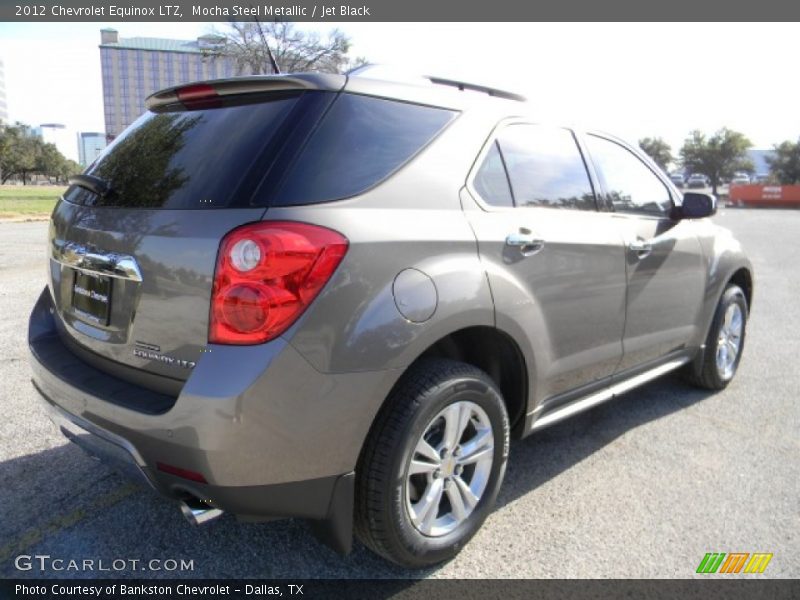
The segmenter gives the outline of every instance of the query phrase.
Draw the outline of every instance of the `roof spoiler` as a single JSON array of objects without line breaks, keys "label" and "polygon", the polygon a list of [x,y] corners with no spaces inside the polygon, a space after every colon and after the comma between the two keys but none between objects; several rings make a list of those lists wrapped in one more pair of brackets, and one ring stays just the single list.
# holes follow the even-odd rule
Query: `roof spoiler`
[{"label": "roof spoiler", "polygon": [[145,103],[148,110],[173,104],[180,102],[179,91],[187,89],[195,89],[201,86],[214,91],[217,96],[221,97],[233,95],[275,91],[309,90],[340,91],[345,85],[347,79],[344,75],[326,74],[301,74],[288,76],[281,75],[275,76],[249,76],[190,83],[174,86],[154,93],[147,98]]}]

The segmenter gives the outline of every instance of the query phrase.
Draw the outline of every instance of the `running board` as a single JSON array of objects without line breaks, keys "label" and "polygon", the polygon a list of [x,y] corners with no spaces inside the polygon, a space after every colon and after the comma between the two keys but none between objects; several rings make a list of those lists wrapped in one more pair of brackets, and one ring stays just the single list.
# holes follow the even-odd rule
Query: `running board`
[{"label": "running board", "polygon": [[597,392],[575,400],[564,406],[544,415],[536,420],[530,428],[531,432],[539,430],[561,421],[578,413],[582,412],[653,380],[690,362],[690,358],[681,358],[673,360]]}]

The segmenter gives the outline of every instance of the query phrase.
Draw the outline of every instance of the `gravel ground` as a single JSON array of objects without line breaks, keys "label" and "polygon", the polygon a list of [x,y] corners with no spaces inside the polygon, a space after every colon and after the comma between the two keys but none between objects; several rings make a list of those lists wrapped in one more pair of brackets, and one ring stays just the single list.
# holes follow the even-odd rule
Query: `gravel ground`
[{"label": "gravel ground", "polygon": [[[762,577],[800,578],[800,374],[796,363],[800,352],[800,241],[800,212],[723,209],[715,220],[734,230],[748,251],[756,269],[756,289],[745,354],[735,381],[722,394],[703,393],[670,376],[513,445],[507,476],[495,511],[473,541],[451,563],[416,575],[439,578],[484,577],[559,577],[690,578],[706,552],[771,552],[775,555]],[[0,397],[5,415],[0,430],[0,577],[82,576],[305,577],[402,577],[410,575],[375,557],[358,543],[350,557],[341,557],[317,543],[303,521],[283,521],[264,524],[240,524],[228,516],[198,529],[188,526],[174,505],[128,485],[121,477],[87,457],[57,434],[36,400],[26,356],[27,315],[44,283],[46,223],[0,223]],[[170,559],[193,561],[193,569],[176,572],[125,570],[119,573],[17,571],[14,562],[19,554],[95,560]]]}]

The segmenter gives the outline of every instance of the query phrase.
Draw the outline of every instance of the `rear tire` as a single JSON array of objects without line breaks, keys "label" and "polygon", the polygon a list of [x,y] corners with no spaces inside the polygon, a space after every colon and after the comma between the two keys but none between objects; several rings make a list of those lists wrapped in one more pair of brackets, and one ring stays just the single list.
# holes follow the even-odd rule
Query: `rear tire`
[{"label": "rear tire", "polygon": [[731,283],[725,290],[716,309],[705,345],[696,359],[688,365],[685,373],[689,382],[704,389],[715,390],[724,389],[734,377],[739,364],[744,346],[748,309],[746,297],[741,288]]},{"label": "rear tire", "polygon": [[415,568],[427,567],[452,558],[475,534],[491,511],[504,475],[509,448],[509,421],[501,393],[487,374],[471,365],[447,359],[427,359],[414,366],[401,378],[378,416],[362,452],[356,472],[356,499],[355,532],[362,542],[374,552],[401,566]]}]

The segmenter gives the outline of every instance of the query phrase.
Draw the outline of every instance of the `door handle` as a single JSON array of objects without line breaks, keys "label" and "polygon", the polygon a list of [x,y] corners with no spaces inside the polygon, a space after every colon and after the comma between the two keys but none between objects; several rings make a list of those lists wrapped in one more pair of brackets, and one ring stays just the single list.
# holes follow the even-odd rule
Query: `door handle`
[{"label": "door handle", "polygon": [[529,230],[521,229],[520,231],[512,233],[508,235],[505,242],[507,246],[513,247],[517,248],[524,257],[531,256],[541,251],[545,245],[545,240],[535,237]]},{"label": "door handle", "polygon": [[628,244],[628,250],[633,253],[638,257],[636,258],[642,259],[649,255],[652,251],[652,242],[638,239],[633,241]]}]

